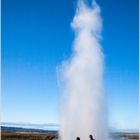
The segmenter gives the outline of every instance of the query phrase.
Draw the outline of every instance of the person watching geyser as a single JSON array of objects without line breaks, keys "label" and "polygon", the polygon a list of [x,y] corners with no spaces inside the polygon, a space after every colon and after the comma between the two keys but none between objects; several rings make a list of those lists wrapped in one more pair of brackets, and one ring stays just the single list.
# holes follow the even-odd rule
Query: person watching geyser
[{"label": "person watching geyser", "polygon": [[96,140],[92,138],[94,137],[91,135],[89,135],[90,140]]}]

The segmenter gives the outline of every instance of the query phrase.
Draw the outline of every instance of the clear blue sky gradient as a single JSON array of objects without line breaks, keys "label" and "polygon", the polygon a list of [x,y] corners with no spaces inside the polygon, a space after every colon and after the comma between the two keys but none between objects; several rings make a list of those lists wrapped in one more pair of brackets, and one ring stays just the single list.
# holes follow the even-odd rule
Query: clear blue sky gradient
[{"label": "clear blue sky gradient", "polygon": [[[76,4],[76,0],[3,0],[2,3],[2,109],[2,122],[19,122],[42,123],[54,123],[59,124],[59,106],[61,94],[57,81],[57,68],[62,62],[62,61],[70,56],[72,49],[72,43],[74,38],[74,34],[70,27],[70,23],[74,15]],[[105,89],[108,101],[109,119],[110,128],[121,129],[133,129],[138,128],[137,123],[138,125],[138,0],[97,0],[97,2],[101,8],[101,15],[103,19],[103,27],[101,43],[105,58],[105,66],[104,79]]]}]

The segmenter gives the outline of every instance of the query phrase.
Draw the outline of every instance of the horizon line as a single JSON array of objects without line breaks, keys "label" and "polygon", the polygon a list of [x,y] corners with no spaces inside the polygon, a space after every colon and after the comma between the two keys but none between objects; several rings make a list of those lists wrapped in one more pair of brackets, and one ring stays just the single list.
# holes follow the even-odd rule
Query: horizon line
[{"label": "horizon line", "polygon": [[[30,128],[34,128],[37,129],[35,128],[40,129],[57,129],[58,130],[60,126],[60,124],[54,123],[37,123],[23,122],[1,122],[1,124],[0,122],[1,126],[10,127],[21,127]],[[115,128],[111,129],[108,130],[115,131],[119,131],[117,132],[122,131],[127,131],[125,132],[132,131],[137,132],[138,131],[139,133],[139,128],[133,128],[123,129],[119,128],[121,129]]]}]

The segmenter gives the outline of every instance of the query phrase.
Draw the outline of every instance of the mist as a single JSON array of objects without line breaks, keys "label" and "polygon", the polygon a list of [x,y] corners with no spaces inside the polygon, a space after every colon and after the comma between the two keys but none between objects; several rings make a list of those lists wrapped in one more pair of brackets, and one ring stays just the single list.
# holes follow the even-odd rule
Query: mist
[{"label": "mist", "polygon": [[104,57],[102,52],[102,48],[100,44],[102,25],[102,19],[100,15],[100,8],[94,0],[92,1],[90,5],[83,0],[79,0],[77,3],[77,7],[71,26],[75,34],[75,37],[73,43],[71,56],[68,60],[64,60],[62,65],[60,69],[61,73],[60,76],[62,81],[63,95],[62,107],[61,122],[60,130],[59,134],[61,140],[75,140],[77,136],[82,140],[88,140],[91,133],[96,140],[107,140],[108,138],[107,124],[105,102],[105,97],[103,83],[103,73]]}]

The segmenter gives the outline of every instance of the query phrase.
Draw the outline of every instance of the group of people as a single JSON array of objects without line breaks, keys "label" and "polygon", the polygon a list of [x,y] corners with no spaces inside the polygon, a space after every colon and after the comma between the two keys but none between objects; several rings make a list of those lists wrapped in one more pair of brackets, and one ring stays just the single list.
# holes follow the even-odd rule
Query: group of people
[{"label": "group of people", "polygon": [[[95,140],[92,135],[89,135],[90,140]],[[80,137],[77,137],[76,140],[80,140]]]}]

